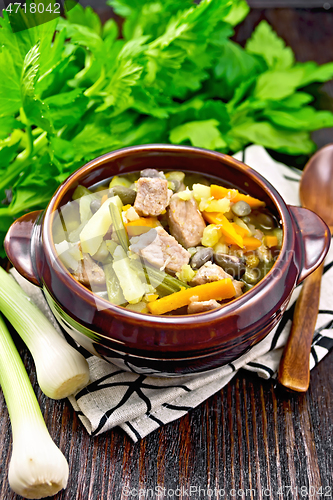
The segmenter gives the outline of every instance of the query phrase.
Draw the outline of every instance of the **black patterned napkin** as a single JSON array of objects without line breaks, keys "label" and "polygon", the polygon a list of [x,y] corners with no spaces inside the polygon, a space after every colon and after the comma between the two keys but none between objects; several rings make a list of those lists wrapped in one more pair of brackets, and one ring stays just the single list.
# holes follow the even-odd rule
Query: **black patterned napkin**
[{"label": "black patterned napkin", "polygon": [[[217,392],[230,381],[240,368],[253,372],[266,379],[276,377],[280,360],[290,329],[296,300],[301,290],[301,284],[294,291],[289,305],[280,322],[268,336],[244,355],[232,363],[204,374],[171,378],[159,378],[127,372],[95,356],[88,355],[87,359],[90,367],[90,382],[88,386],[68,399],[71,403],[89,434],[97,435],[119,425],[135,442],[161,426],[179,418]],[[240,154],[235,156],[255,169],[274,185],[288,204],[299,205],[298,188],[300,174],[297,170],[275,162],[261,146],[252,146],[246,149],[244,157]],[[333,311],[332,306],[333,284],[333,248],[331,248],[325,262],[321,291],[319,312],[310,355],[310,369],[314,368],[319,362],[333,347]],[[25,280],[13,269],[12,274],[31,298],[53,322],[60,333],[63,333],[52,314],[40,289]]]}]

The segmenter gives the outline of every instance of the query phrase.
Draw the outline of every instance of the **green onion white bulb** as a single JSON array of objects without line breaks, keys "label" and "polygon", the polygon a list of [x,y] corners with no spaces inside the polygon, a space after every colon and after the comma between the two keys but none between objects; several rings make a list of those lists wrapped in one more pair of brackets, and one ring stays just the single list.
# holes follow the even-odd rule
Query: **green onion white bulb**
[{"label": "green onion white bulb", "polygon": [[42,391],[49,397],[53,399],[59,399],[64,398],[78,391],[89,383],[89,372],[88,363],[82,355],[67,343],[45,316],[31,300],[14,279],[0,267],[0,310],[7,318],[19,334],[32,354],[35,363],[38,383]]},{"label": "green onion white bulb", "polygon": [[10,486],[16,493],[28,499],[38,499],[54,495],[67,486],[69,469],[67,461],[62,453],[52,440],[46,426],[35,395],[26,371],[12,339],[0,314],[0,382],[7,405],[11,421],[13,439],[12,454],[9,467],[8,478]]}]

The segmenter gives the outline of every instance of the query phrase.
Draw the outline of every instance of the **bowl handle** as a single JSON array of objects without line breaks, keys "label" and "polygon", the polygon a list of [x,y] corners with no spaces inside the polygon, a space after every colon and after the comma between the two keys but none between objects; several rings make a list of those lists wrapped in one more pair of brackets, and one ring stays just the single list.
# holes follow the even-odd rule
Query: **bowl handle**
[{"label": "bowl handle", "polygon": [[296,237],[300,248],[296,252],[296,262],[299,268],[299,274],[297,284],[301,282],[319,266],[323,261],[329,249],[331,238],[331,234],[329,229],[325,222],[315,213],[308,209],[294,206],[288,206],[289,212],[291,213],[295,227]]},{"label": "bowl handle", "polygon": [[43,211],[39,210],[24,215],[13,222],[6,235],[4,242],[4,248],[9,259],[18,272],[25,278],[36,285],[41,286],[36,269],[34,257],[40,235],[40,222]]}]

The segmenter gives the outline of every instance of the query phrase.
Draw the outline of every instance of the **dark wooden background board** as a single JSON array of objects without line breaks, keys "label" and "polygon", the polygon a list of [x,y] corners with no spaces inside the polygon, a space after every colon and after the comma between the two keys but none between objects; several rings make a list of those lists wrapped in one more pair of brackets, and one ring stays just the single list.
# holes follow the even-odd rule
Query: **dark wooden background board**
[{"label": "dark wooden background board", "polygon": [[279,8],[283,7],[294,8],[308,8],[306,9],[315,8],[323,8],[328,11],[333,5],[333,0],[247,0],[249,5],[253,8]]},{"label": "dark wooden background board", "polygon": [[[35,390],[51,435],[69,461],[70,473],[67,489],[54,496],[52,500],[75,500],[188,499],[269,499],[273,500],[296,499],[315,499],[324,500],[333,498],[333,376],[333,353],[329,354],[312,372],[310,388],[306,395],[287,394],[272,381],[266,381],[242,371],[223,389],[184,417],[159,429],[138,443],[134,443],[118,428],[93,438],[88,435],[68,401],[53,401],[45,397],[38,388],[32,359],[20,341],[15,339]],[[333,10],[288,8],[278,9],[252,9],[247,19],[236,29],[235,39],[242,44],[261,19],[266,19],[293,49],[299,61],[312,59],[320,63],[333,61]],[[9,488],[7,478],[11,449],[10,423],[2,394],[0,390],[0,500],[20,500]],[[318,96],[320,106],[332,109],[332,84],[327,84]],[[321,145],[333,141],[332,129],[316,133],[316,142]],[[102,9],[100,13],[106,19],[110,12]]]}]

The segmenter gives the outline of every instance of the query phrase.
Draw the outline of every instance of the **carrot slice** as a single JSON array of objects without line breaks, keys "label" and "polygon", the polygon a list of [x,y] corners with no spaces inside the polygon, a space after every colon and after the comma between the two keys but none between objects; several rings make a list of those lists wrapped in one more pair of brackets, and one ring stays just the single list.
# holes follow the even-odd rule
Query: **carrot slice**
[{"label": "carrot slice", "polygon": [[211,187],[211,194],[215,199],[228,198],[234,202],[233,198],[238,194],[238,190],[234,189],[229,189],[225,187],[217,185],[212,184]]},{"label": "carrot slice", "polygon": [[245,251],[255,250],[261,246],[262,242],[258,239],[254,237],[244,237],[243,240],[245,248]]},{"label": "carrot slice", "polygon": [[234,228],[237,234],[238,234],[242,237],[244,237],[248,235],[249,233],[250,232],[246,229],[242,227],[235,223],[232,223],[232,225]]},{"label": "carrot slice", "polygon": [[160,315],[190,304],[192,298],[196,297],[198,301],[206,301],[211,299],[220,300],[234,297],[236,292],[231,279],[228,278],[204,284],[181,290],[172,294],[163,297],[147,304],[148,310],[153,314]]},{"label": "carrot slice", "polygon": [[249,195],[241,194],[243,193],[239,193],[231,200],[235,203],[238,201],[243,201],[247,202],[250,206],[250,207],[254,209],[256,208],[263,207],[265,206],[265,202],[264,202]]},{"label": "carrot slice", "polygon": [[140,217],[139,219],[125,223],[125,225],[129,238],[133,237],[134,236],[138,236],[148,231],[152,228],[159,226],[160,224],[157,218],[155,217]]},{"label": "carrot slice", "polygon": [[276,236],[272,235],[266,235],[264,241],[267,247],[271,248],[272,247],[277,246],[278,242],[278,238]]},{"label": "carrot slice", "polygon": [[243,242],[243,238],[238,234],[232,224],[222,213],[218,212],[202,212],[203,218],[210,223],[215,224],[219,226],[223,234],[230,242],[235,244],[242,248],[244,246]]},{"label": "carrot slice", "polygon": [[265,206],[265,202],[264,202],[249,195],[241,194],[238,190],[234,189],[229,189],[221,186],[215,185],[211,185],[211,195],[216,199],[218,199],[226,197],[230,199],[234,204],[238,201],[244,201],[249,204],[251,208],[257,208]]}]

